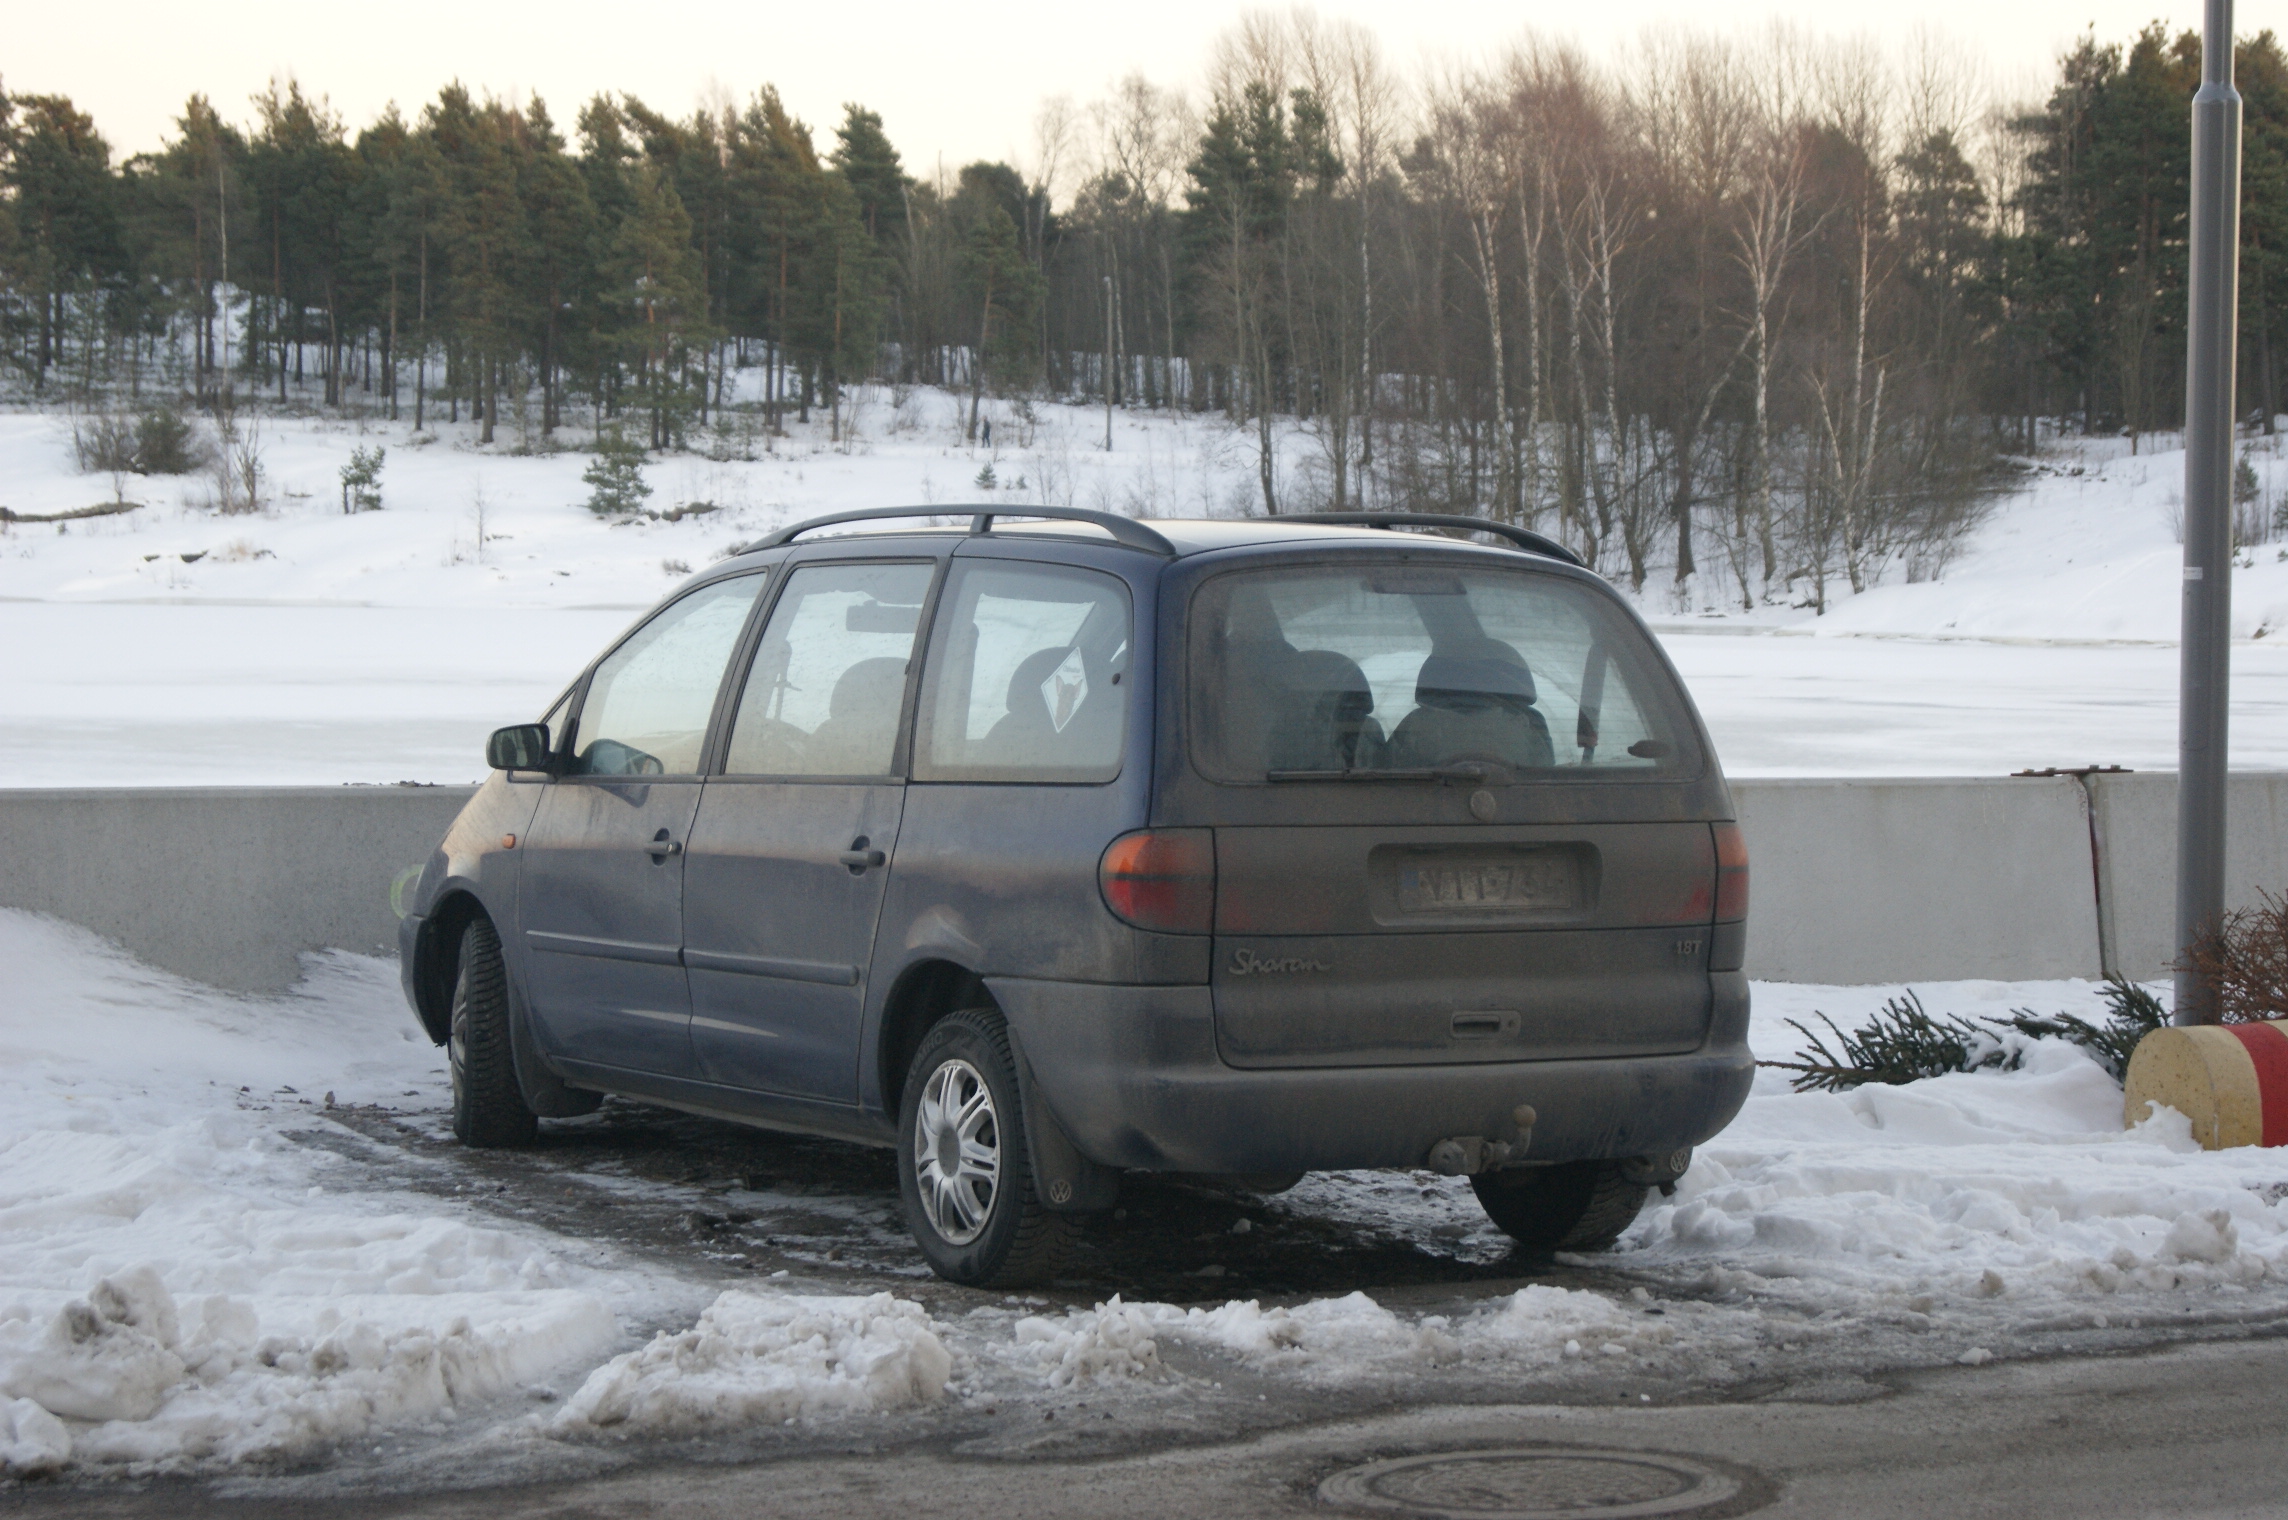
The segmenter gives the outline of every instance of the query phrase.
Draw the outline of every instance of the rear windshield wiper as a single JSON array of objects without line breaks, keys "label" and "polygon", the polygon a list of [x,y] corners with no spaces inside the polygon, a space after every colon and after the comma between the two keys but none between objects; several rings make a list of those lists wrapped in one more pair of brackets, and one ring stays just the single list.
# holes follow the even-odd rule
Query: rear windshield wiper
[{"label": "rear windshield wiper", "polygon": [[1493,767],[1478,762],[1462,762],[1434,767],[1380,769],[1376,768],[1267,770],[1263,779],[1269,783],[1314,782],[1421,781],[1484,781],[1492,774]]}]

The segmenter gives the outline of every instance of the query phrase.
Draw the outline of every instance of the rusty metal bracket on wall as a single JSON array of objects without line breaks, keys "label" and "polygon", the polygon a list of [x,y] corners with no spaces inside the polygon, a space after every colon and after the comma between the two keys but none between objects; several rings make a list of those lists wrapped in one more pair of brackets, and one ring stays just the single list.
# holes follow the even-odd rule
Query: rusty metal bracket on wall
[{"label": "rusty metal bracket on wall", "polygon": [[2047,767],[2010,773],[2017,778],[2074,778],[2082,790],[2090,844],[2093,901],[2101,975],[2109,979],[2121,975],[2105,892],[2106,872],[2105,843],[2102,835],[2096,796],[2090,782],[2091,776],[2130,774],[2130,769],[2119,765],[2091,765],[2082,767]]}]

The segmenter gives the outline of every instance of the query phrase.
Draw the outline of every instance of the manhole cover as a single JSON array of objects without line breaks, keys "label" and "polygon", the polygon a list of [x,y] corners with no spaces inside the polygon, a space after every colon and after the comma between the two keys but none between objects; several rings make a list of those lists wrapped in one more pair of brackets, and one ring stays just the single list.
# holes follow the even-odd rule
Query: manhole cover
[{"label": "manhole cover", "polygon": [[1437,1520],[1588,1520],[1592,1517],[1682,1516],[1738,1497],[1741,1481],[1709,1464],[1676,1455],[1572,1448],[1521,1448],[1428,1454],[1379,1462],[1333,1474],[1320,1485],[1319,1496],[1328,1503]]}]

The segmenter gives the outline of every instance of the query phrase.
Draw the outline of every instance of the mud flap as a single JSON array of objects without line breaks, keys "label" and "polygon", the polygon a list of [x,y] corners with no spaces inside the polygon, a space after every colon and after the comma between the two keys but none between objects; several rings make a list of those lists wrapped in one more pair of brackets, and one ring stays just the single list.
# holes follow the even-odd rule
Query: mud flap
[{"label": "mud flap", "polygon": [[1012,1041],[1023,1109],[1027,1148],[1033,1170],[1036,1194],[1045,1208],[1053,1212],[1076,1213],[1098,1212],[1112,1208],[1118,1197],[1120,1170],[1095,1163],[1080,1153],[1043,1098],[1023,1050]]},{"label": "mud flap", "polygon": [[601,1093],[570,1087],[551,1068],[533,1038],[521,995],[512,976],[508,981],[512,1062],[524,1101],[534,1114],[544,1118],[577,1117],[595,1112],[604,1100]]}]

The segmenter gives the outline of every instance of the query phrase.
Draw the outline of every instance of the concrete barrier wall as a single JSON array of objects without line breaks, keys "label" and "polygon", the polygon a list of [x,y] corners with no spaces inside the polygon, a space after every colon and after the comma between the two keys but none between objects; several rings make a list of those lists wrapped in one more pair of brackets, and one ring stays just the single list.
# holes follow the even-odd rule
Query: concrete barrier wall
[{"label": "concrete barrier wall", "polygon": [[276,992],[294,983],[301,952],[333,947],[373,954],[395,952],[396,921],[390,894],[399,874],[424,862],[473,790],[469,787],[0,790],[0,906],[48,913],[103,933],[153,965],[227,989]]},{"label": "concrete barrier wall", "polygon": [[[2117,968],[2144,980],[2165,976],[2172,949],[2175,777],[2123,776],[1938,780],[1739,780],[1733,787],[1753,866],[1748,972],[1759,979],[1843,983],[2093,976]],[[39,910],[95,929],[159,967],[233,990],[276,991],[292,984],[301,952],[331,947],[386,954],[395,948],[391,885],[428,856],[471,788],[346,787],[0,791],[0,907]],[[2253,904],[2258,888],[2288,889],[2288,774],[2252,773],[2233,778],[2229,891],[2234,906]]]},{"label": "concrete barrier wall", "polygon": [[1970,978],[2012,979],[2095,975],[2100,964],[2086,792],[2072,777],[1947,780],[1742,780],[1732,786],[1752,868],[1747,971],[1760,980],[1853,983]]},{"label": "concrete barrier wall", "polygon": [[[2172,773],[2094,775],[2090,779],[2102,849],[2101,920],[2109,966],[2142,981],[2163,978],[2175,953],[2176,779]],[[2233,909],[2256,905],[2259,891],[2288,892],[2288,773],[2233,774],[2227,786],[2226,900]]]}]

